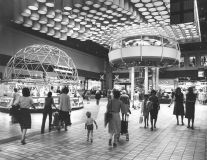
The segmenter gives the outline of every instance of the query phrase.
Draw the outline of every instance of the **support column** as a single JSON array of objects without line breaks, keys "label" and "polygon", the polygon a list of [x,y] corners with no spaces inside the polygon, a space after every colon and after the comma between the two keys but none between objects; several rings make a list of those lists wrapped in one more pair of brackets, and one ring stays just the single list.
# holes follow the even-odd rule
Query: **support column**
[{"label": "support column", "polygon": [[152,68],[152,89],[155,90],[156,88],[156,68]]},{"label": "support column", "polygon": [[156,82],[155,89],[158,90],[159,90],[159,67],[154,68],[156,69]]},{"label": "support column", "polygon": [[145,77],[144,82],[145,90],[145,94],[148,94],[148,67],[145,67]]},{"label": "support column", "polygon": [[107,61],[105,61],[105,67],[104,65],[105,69],[104,68],[105,77],[104,75],[105,81],[106,84],[105,85],[106,89],[105,87],[106,91],[109,89],[111,90],[113,87],[113,82],[112,67],[111,68],[110,63]]},{"label": "support column", "polygon": [[135,76],[134,67],[131,67],[131,99],[133,102],[134,96],[134,91],[135,85],[134,80]]}]

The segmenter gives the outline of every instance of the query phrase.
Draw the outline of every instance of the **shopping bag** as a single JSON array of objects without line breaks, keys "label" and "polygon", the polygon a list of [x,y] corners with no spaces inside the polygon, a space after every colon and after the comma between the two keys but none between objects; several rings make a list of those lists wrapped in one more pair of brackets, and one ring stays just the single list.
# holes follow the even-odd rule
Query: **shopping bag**
[{"label": "shopping bag", "polygon": [[141,115],[139,119],[139,124],[142,124],[143,120],[143,115]]},{"label": "shopping bag", "polygon": [[18,120],[17,117],[12,115],[11,118],[11,124],[15,124],[20,122]]},{"label": "shopping bag", "polygon": [[121,134],[127,134],[128,132],[128,115],[124,114],[126,115],[122,115],[121,126]]},{"label": "shopping bag", "polygon": [[105,128],[109,122],[112,118],[112,113],[110,112],[106,112],[104,115],[104,122]]},{"label": "shopping bag", "polygon": [[128,133],[128,121],[126,121],[122,120],[121,123],[121,134],[125,134]]}]

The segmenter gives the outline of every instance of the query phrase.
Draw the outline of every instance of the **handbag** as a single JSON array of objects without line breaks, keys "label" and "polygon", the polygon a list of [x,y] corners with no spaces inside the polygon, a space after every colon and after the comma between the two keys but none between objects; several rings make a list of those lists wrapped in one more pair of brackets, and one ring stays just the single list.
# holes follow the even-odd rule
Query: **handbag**
[{"label": "handbag", "polygon": [[16,115],[18,112],[20,108],[20,105],[18,104],[16,105],[12,105],[12,106],[9,111],[10,111],[10,115],[13,116],[11,115]]},{"label": "handbag", "polygon": [[19,120],[20,116],[19,118],[20,114],[20,105],[19,104],[17,105],[12,105],[12,107],[10,109],[11,123],[14,124],[19,123]]},{"label": "handbag", "polygon": [[140,115],[139,122],[139,124],[142,124],[143,120],[143,115]]},{"label": "handbag", "polygon": [[113,114],[112,116],[112,101],[111,99],[111,104],[108,110],[105,114],[104,116],[105,124],[105,128],[106,126],[112,118]]}]

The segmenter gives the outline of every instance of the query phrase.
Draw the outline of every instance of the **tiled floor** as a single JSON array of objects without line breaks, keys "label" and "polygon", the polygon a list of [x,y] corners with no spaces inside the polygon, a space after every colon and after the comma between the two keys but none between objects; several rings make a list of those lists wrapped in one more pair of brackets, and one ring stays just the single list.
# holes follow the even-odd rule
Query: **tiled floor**
[{"label": "tiled floor", "polygon": [[[59,132],[55,131],[41,135],[40,134],[28,135],[26,145],[21,145],[19,140],[13,140],[7,143],[0,144],[0,159],[45,159],[75,159],[80,160],[84,159],[93,160],[102,160],[109,159],[116,160],[120,159],[127,160],[133,159],[134,160],[178,160],[182,159],[187,160],[207,160],[207,106],[197,104],[196,109],[195,130],[185,128],[187,121],[185,118],[185,126],[179,125],[178,127],[176,124],[175,116],[172,115],[173,107],[169,108],[163,104],[160,111],[157,124],[157,129],[153,131],[143,128],[143,124],[140,125],[138,122],[140,110],[132,110],[129,121],[129,128],[130,140],[126,142],[125,136],[121,136],[120,142],[116,148],[108,147],[108,137],[107,128],[104,128],[103,121],[106,103],[102,101],[100,108],[96,106],[94,102],[86,106],[83,110],[73,113],[74,115],[72,119],[75,123],[71,126],[67,132],[63,131]],[[86,131],[84,128],[84,119],[86,110],[91,110],[97,121],[99,126],[98,130],[94,130],[94,141],[92,144],[86,141]],[[0,127],[4,128],[1,124]],[[7,130],[8,127],[4,126]]]}]

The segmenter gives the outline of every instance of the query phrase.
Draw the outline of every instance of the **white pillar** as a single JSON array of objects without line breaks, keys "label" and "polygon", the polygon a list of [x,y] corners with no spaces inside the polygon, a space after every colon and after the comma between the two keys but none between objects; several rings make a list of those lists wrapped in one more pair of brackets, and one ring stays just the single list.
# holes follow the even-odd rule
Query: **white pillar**
[{"label": "white pillar", "polygon": [[134,96],[134,90],[135,86],[134,79],[135,78],[134,67],[131,67],[131,99],[133,102]]},{"label": "white pillar", "polygon": [[145,94],[148,94],[148,67],[145,67],[145,78],[144,82],[145,88]]},{"label": "white pillar", "polygon": [[159,90],[159,69],[160,68],[156,67],[156,85],[155,89],[158,90]]},{"label": "white pillar", "polygon": [[155,90],[156,90],[156,69],[154,68],[152,68],[152,89]]}]

